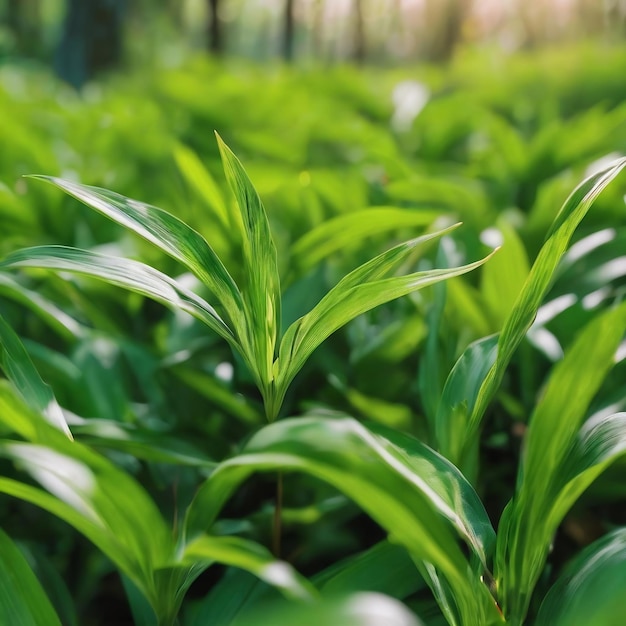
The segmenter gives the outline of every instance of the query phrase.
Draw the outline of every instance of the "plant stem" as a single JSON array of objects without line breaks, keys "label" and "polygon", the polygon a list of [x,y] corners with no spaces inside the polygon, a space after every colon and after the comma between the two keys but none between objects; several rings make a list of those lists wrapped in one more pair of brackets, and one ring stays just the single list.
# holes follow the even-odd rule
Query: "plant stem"
[{"label": "plant stem", "polygon": [[275,557],[280,559],[281,545],[282,523],[281,516],[283,496],[283,476],[280,471],[277,476],[276,502],[273,519],[272,542],[272,550]]}]

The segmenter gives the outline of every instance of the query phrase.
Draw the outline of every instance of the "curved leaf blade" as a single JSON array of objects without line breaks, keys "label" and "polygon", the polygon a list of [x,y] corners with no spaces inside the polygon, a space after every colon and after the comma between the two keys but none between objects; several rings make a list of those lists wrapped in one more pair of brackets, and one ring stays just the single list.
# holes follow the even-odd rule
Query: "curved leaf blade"
[{"label": "curved leaf blade", "polygon": [[519,470],[516,492],[501,521],[497,549],[496,574],[505,616],[518,620],[524,617],[532,592],[545,563],[553,535],[558,525],[576,499],[605,465],[606,457],[618,453],[623,442],[619,439],[615,443],[615,430],[609,427],[623,422],[617,419],[598,429],[582,429],[582,439],[579,430],[589,405],[614,362],[614,357],[626,327],[626,303],[593,319],[578,336],[562,361],[554,367],[547,387],[531,418],[526,437],[524,454]]},{"label": "curved leaf blade", "polygon": [[243,298],[246,308],[248,339],[254,350],[256,366],[255,370],[260,376],[261,390],[266,397],[274,377],[273,370],[274,355],[280,324],[281,308],[280,285],[276,250],[272,237],[266,212],[261,200],[240,161],[216,133],[217,140],[227,181],[239,207],[243,226],[243,245],[244,261],[247,277],[246,288],[243,293]]},{"label": "curved leaf blade", "polygon": [[186,545],[182,558],[183,563],[188,565],[206,562],[211,563],[219,563],[243,569],[253,574],[266,583],[278,589],[288,598],[299,600],[312,600],[317,594],[313,586],[287,563],[276,559],[268,550],[259,544],[239,537],[203,535]]},{"label": "curved leaf blade", "polygon": [[403,276],[386,278],[384,277],[406,259],[416,246],[428,242],[449,232],[456,226],[403,243],[381,254],[348,274],[307,314],[292,324],[285,333],[280,348],[280,354],[275,367],[278,373],[277,386],[277,396],[281,401],[288,386],[314,350],[331,334],[359,315],[380,305],[441,281],[472,271],[486,262],[492,255],[476,262],[464,266],[418,272]]},{"label": "curved leaf blade", "polygon": [[53,184],[95,210],[147,240],[181,263],[197,276],[215,295],[226,311],[237,332],[241,333],[244,328],[240,313],[243,307],[243,302],[239,289],[221,261],[206,241],[201,235],[179,219],[163,210],[105,189],[72,182],[53,177],[36,175],[32,177]]},{"label": "curved leaf blade", "polygon": [[0,529],[0,624],[18,624],[22,626],[61,626],[61,622],[39,582],[22,554],[5,532]]},{"label": "curved leaf blade", "polygon": [[550,590],[541,606],[536,622],[537,626],[621,626],[626,608],[626,597],[623,592],[626,585],[626,529],[619,528],[593,543],[580,553],[569,565]]},{"label": "curved leaf blade", "polygon": [[367,209],[352,212],[344,215],[340,215],[325,221],[304,235],[294,243],[291,249],[292,263],[297,269],[298,273],[304,273],[328,256],[347,245],[351,245],[366,237],[387,231],[410,227],[427,226],[440,216],[439,211],[401,209],[393,207],[372,207]]},{"label": "curved leaf blade", "polygon": [[[18,337],[1,315],[0,318],[0,366],[23,400],[33,409],[43,415],[50,424],[61,431],[71,440],[72,435],[61,409],[50,387],[42,380],[24,346]],[[34,438],[38,429],[35,422],[20,417],[8,425],[27,438]]]},{"label": "curved leaf blade", "polygon": [[85,275],[129,290],[150,298],[172,308],[185,311],[203,322],[237,349],[241,349],[232,331],[211,305],[199,296],[183,287],[170,277],[147,265],[136,261],[108,256],[82,249],[60,246],[41,246],[19,250],[9,254],[0,263],[0,268],[36,268],[70,272]]},{"label": "curved leaf blade", "polygon": [[401,603],[382,594],[365,592],[334,599],[325,599],[303,607],[279,605],[262,605],[262,614],[257,606],[234,620],[232,626],[297,626],[319,626],[319,624],[340,624],[344,626],[368,626],[375,624],[390,626],[421,626],[422,622],[418,619]]},{"label": "curved leaf blade", "polygon": [[[279,421],[261,430],[249,441],[242,454],[221,464],[199,490],[188,511],[186,522],[186,535],[192,538],[203,532],[213,524],[225,502],[246,478],[256,471],[296,470],[306,472],[328,482],[348,495],[416,558],[434,564],[454,590],[461,615],[481,615],[493,617],[496,610],[488,590],[470,570],[469,564],[458,547],[456,537],[463,525],[458,523],[459,513],[450,510],[448,502],[432,484],[440,480],[450,482],[451,475],[433,476],[432,466],[426,458],[407,461],[407,452],[373,433],[351,418],[337,419],[309,417]],[[443,465],[448,462],[433,454],[429,461]],[[473,546],[473,538],[465,536],[466,540]]]}]

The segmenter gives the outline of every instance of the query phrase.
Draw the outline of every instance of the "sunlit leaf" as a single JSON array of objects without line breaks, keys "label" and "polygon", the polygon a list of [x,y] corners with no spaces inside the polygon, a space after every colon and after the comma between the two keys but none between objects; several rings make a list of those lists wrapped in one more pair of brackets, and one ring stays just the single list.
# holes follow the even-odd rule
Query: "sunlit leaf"
[{"label": "sunlit leaf", "polygon": [[232,536],[216,536],[202,535],[186,546],[183,556],[183,562],[191,563],[204,562],[212,563],[217,562],[237,567],[252,573],[260,579],[281,591],[286,597],[301,600],[310,600],[317,596],[313,586],[296,572],[290,565],[273,557],[269,551],[258,544],[248,540]]},{"label": "sunlit leaf", "polygon": [[[454,590],[460,615],[494,615],[495,606],[486,587],[480,582],[478,576],[470,574],[470,565],[459,549],[456,538],[459,534],[481,558],[485,550],[482,531],[476,532],[475,520],[466,519],[463,510],[457,510],[458,504],[471,500],[472,489],[447,461],[418,442],[399,435],[397,445],[369,431],[353,419],[330,419],[308,417],[281,421],[259,431],[248,443],[241,454],[222,463],[200,489],[189,509],[186,522],[187,536],[191,539],[212,526],[226,501],[243,481],[256,471],[297,470],[311,474],[328,482],[348,495],[416,558],[433,564]],[[483,520],[488,524],[483,510]]]},{"label": "sunlit leaf", "polygon": [[280,328],[281,310],[280,287],[276,249],[271,235],[268,218],[259,196],[239,160],[217,134],[218,144],[227,181],[237,201],[241,214],[243,226],[243,250],[247,281],[242,295],[246,307],[247,329],[249,342],[254,348],[256,369],[252,372],[260,374],[260,389],[266,398],[271,392],[271,384],[274,378],[273,367],[277,337]]},{"label": "sunlit leaf", "polygon": [[211,305],[197,295],[181,286],[173,279],[153,268],[140,262],[108,256],[81,249],[58,246],[42,246],[20,250],[10,254],[0,262],[0,268],[19,268],[32,267],[77,273],[101,280],[134,291],[171,307],[185,311],[199,319],[234,346],[239,346],[233,333]]},{"label": "sunlit leaf", "polygon": [[291,246],[292,263],[299,273],[304,273],[331,254],[366,237],[390,230],[429,225],[441,214],[437,211],[400,209],[392,207],[373,207],[359,211],[356,211],[327,220],[301,237]]},{"label": "sunlit leaf", "polygon": [[595,465],[595,476],[606,466],[607,456],[612,457],[625,446],[620,430],[610,426],[623,425],[623,420],[608,421],[601,427],[578,433],[591,402],[614,362],[614,357],[626,328],[626,304],[622,305],[593,319],[576,339],[562,361],[555,366],[548,385],[530,420],[515,495],[501,520],[496,565],[504,613],[514,619],[524,618],[533,589],[545,563],[554,532],[571,506],[593,479]]},{"label": "sunlit leaf", "polygon": [[72,182],[53,177],[35,176],[55,185],[102,214],[144,238],[183,264],[210,288],[226,311],[235,330],[240,333],[244,330],[241,315],[243,301],[237,286],[220,260],[203,237],[179,219],[163,210],[129,198],[108,190]]},{"label": "sunlit leaf", "polygon": [[277,397],[281,400],[287,387],[313,351],[329,336],[355,317],[382,304],[443,280],[469,272],[485,263],[489,257],[468,265],[446,269],[429,270],[396,277],[385,277],[400,265],[417,246],[449,232],[449,228],[399,245],[372,259],[347,275],[308,313],[290,326],[283,337],[276,366],[278,372]]}]

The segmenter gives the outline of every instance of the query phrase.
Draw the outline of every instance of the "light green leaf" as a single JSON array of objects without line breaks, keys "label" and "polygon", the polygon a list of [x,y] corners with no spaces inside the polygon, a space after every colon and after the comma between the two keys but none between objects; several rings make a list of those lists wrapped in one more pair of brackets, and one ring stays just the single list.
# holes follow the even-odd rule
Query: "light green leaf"
[{"label": "light green leaf", "polygon": [[469,272],[485,263],[491,255],[477,262],[459,267],[418,272],[398,277],[385,277],[405,260],[418,245],[428,242],[450,231],[453,227],[403,243],[379,255],[348,274],[307,314],[296,321],[287,330],[281,342],[279,357],[275,366],[277,373],[277,397],[279,407],[288,386],[314,350],[329,336],[357,316],[382,304],[443,280]]},{"label": "light green leaf", "polygon": [[584,550],[569,564],[548,593],[541,606],[535,626],[622,626],[626,610],[626,596],[624,592],[626,585],[626,529],[618,528],[590,545]]},{"label": "light green leaf", "polygon": [[280,286],[276,250],[271,234],[267,215],[258,194],[239,160],[217,134],[218,144],[227,181],[237,201],[241,214],[243,226],[243,250],[247,281],[243,293],[246,315],[249,346],[253,346],[255,368],[252,372],[260,377],[258,383],[266,401],[271,400],[272,384],[274,376],[273,367],[277,337],[280,327],[281,309]]},{"label": "light green leaf", "polygon": [[81,249],[59,246],[41,246],[19,250],[10,254],[0,262],[0,268],[40,268],[77,273],[101,280],[113,285],[120,286],[155,300],[169,307],[185,311],[203,322],[238,350],[239,345],[230,329],[212,306],[199,296],[181,286],[173,279],[153,268],[140,262],[108,256]]},{"label": "light green leaf", "polygon": [[174,149],[173,154],[180,171],[189,185],[193,187],[196,191],[214,211],[217,216],[224,227],[230,227],[230,222],[228,208],[220,190],[217,184],[196,153],[188,147],[182,144],[177,144]]},{"label": "light green leaf", "polygon": [[397,601],[378,593],[358,593],[337,599],[324,599],[308,606],[294,606],[274,604],[264,604],[260,608],[256,606],[232,622],[232,626],[312,626],[323,624],[349,626],[371,626],[372,624],[388,626],[421,626],[422,622],[415,617],[406,607]]},{"label": "light green leaf", "polygon": [[227,314],[237,333],[241,334],[244,328],[241,312],[243,308],[243,299],[236,284],[220,260],[206,241],[201,235],[177,218],[163,210],[129,198],[108,190],[45,176],[33,176],[55,185],[102,214],[139,235],[150,242],[181,263],[197,276],[215,295]]},{"label": "light green leaf", "polygon": [[155,582],[154,573],[156,569],[171,560],[174,549],[172,536],[158,510],[145,491],[132,479],[103,458],[76,442],[70,441],[31,412],[11,391],[6,385],[0,385],[0,420],[9,426],[15,413],[27,414],[31,422],[42,421],[38,428],[48,428],[45,438],[48,445],[11,441],[0,441],[0,455],[13,461],[45,489],[41,489],[9,478],[0,478],[0,491],[37,505],[64,520],[88,538],[126,574],[146,596],[158,614],[169,612],[175,595],[159,594]]},{"label": "light green leaf", "polygon": [[496,324],[495,330],[499,329],[504,325],[517,301],[529,273],[529,262],[524,245],[514,228],[502,218],[497,221],[496,227],[502,240],[501,250],[496,263],[487,264],[482,272],[481,279],[481,290],[485,302],[489,309],[490,316]]},{"label": "light green leaf", "polygon": [[441,214],[437,211],[402,209],[391,207],[372,207],[367,209],[352,212],[329,219],[307,233],[294,243],[291,249],[293,271],[303,274],[331,254],[366,237],[387,231],[420,226],[428,226]]},{"label": "light green leaf", "polygon": [[580,427],[589,406],[614,361],[614,357],[626,327],[626,303],[593,319],[576,339],[562,361],[555,366],[546,389],[530,420],[514,498],[508,505],[500,525],[496,565],[496,576],[503,608],[506,617],[518,621],[524,618],[532,592],[545,563],[554,532],[571,506],[593,479],[606,465],[607,455],[611,458],[624,445],[619,436],[615,444],[615,428],[622,420],[609,421],[601,428],[583,432],[582,439],[578,440]]},{"label": "light green leaf", "polygon": [[286,597],[299,600],[312,600],[317,594],[314,588],[306,579],[302,577],[287,563],[277,560],[269,551],[259,544],[239,537],[202,535],[186,546],[182,558],[183,563],[188,564],[206,563],[205,564],[219,563],[237,567],[253,574],[266,583],[280,590]]},{"label": "light green leaf", "polygon": [[[259,431],[248,443],[240,455],[222,463],[200,489],[188,510],[186,529],[188,537],[193,538],[212,526],[226,501],[246,478],[256,471],[296,470],[304,471],[330,483],[350,497],[416,558],[433,564],[454,590],[460,615],[482,616],[487,620],[497,617],[495,606],[487,589],[471,571],[470,565],[456,544],[458,534],[481,556],[484,551],[482,534],[474,530],[473,521],[464,519],[464,498],[473,490],[446,461],[422,445],[399,436],[399,445],[395,445],[384,438],[371,432],[353,419],[324,419],[317,416],[280,421]],[[457,508],[451,508],[450,502],[454,502]]]},{"label": "light green leaf", "polygon": [[42,587],[20,551],[6,534],[0,528],[0,623],[8,625],[31,626],[62,626],[60,621]]},{"label": "light green leaf", "polygon": [[[44,416],[48,422],[64,433],[69,439],[73,438],[61,408],[58,404],[51,389],[41,378],[19,338],[5,320],[0,315],[0,366],[22,398],[30,407]],[[36,423],[19,416],[13,424],[8,424],[23,436],[29,438],[34,438],[37,431]]]},{"label": "light green leaf", "polygon": [[465,436],[465,427],[467,423],[469,411],[474,406],[484,380],[497,358],[498,335],[492,335],[478,340],[469,345],[456,362],[447,379],[437,409],[435,424],[436,439],[439,451],[448,459],[460,459],[466,441]]},{"label": "light green leaf", "polygon": [[611,167],[589,177],[578,186],[568,198],[554,221],[546,240],[535,261],[513,308],[504,325],[498,341],[497,359],[486,375],[474,402],[470,403],[468,397],[467,421],[463,431],[459,433],[458,440],[465,440],[464,452],[455,457],[450,457],[453,462],[463,469],[465,461],[463,457],[471,458],[475,454],[476,440],[484,414],[499,386],[509,363],[516,349],[522,341],[535,318],[538,309],[551,284],[559,262],[566,250],[574,231],[597,197],[622,170],[626,165],[626,159],[621,159]]}]

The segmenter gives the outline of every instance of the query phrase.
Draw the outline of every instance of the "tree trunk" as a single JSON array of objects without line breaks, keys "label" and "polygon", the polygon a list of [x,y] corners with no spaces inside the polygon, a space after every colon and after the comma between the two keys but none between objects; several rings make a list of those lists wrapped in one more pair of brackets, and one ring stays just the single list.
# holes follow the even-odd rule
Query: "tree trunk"
[{"label": "tree trunk", "polygon": [[208,26],[209,36],[209,50],[216,55],[222,55],[224,52],[224,42],[222,24],[219,15],[220,0],[209,0],[209,22]]},{"label": "tree trunk", "polygon": [[81,87],[100,71],[112,68],[120,62],[122,54],[122,25],[125,6],[125,0],[68,0],[66,16],[62,38],[57,52],[56,69],[61,78],[77,88]]},{"label": "tree trunk", "polygon": [[286,61],[293,61],[294,52],[295,17],[294,14],[295,0],[286,0],[285,5],[284,20],[283,43],[283,56]]},{"label": "tree trunk", "polygon": [[353,59],[357,64],[361,64],[365,61],[366,55],[365,25],[364,18],[362,0],[354,0],[354,44]]}]

